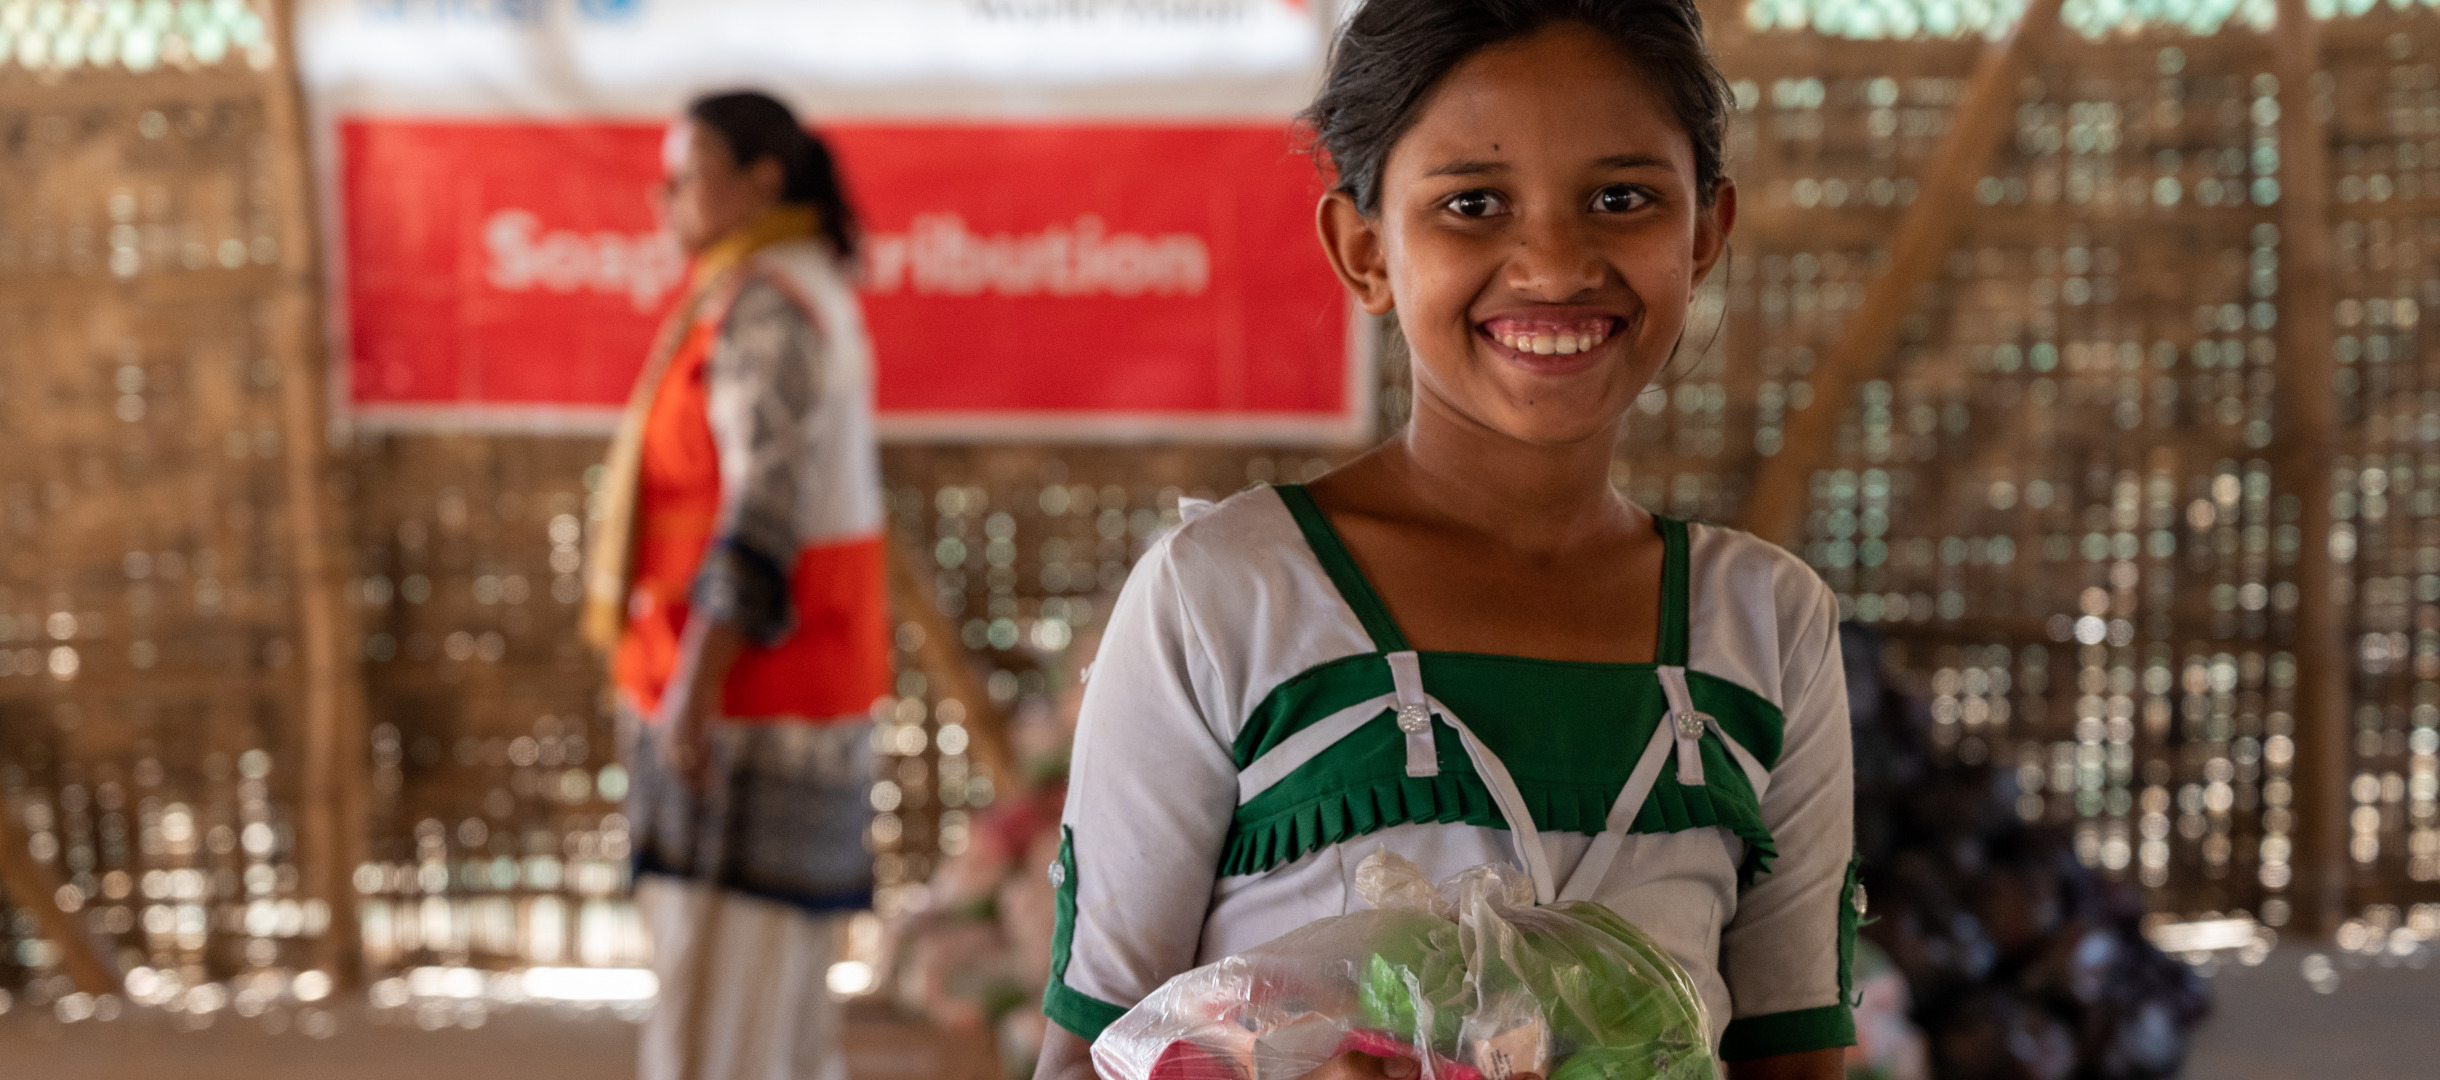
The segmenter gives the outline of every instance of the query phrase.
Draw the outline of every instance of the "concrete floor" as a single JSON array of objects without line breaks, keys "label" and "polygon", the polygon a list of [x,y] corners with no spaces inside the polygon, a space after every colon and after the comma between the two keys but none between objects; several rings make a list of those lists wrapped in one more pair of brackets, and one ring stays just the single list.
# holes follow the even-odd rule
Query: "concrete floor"
[{"label": "concrete floor", "polygon": [[375,1025],[361,1011],[335,1010],[339,1031],[328,1038],[312,1038],[294,1029],[273,1036],[262,1023],[225,1015],[206,1030],[182,1031],[164,1014],[137,1011],[107,1024],[88,1020],[70,1026],[22,1011],[0,1020],[0,1080],[304,1080],[309,1077],[375,1080],[445,1077],[455,1080],[598,1078],[605,1080],[633,1076],[634,1026],[607,1015],[563,1019],[541,1010],[503,1010],[490,1015],[480,1029],[425,1032],[411,1025]]},{"label": "concrete floor", "polygon": [[[108,1023],[60,1024],[43,1011],[21,1008],[0,1019],[0,1080],[463,1080],[619,1080],[633,1075],[634,1026],[605,1012],[586,1013],[529,1007],[493,1011],[479,1029],[422,1030],[399,1015],[379,1023],[364,1009],[334,1010],[338,1033],[319,1040],[291,1030],[271,1035],[262,1022],[226,1015],[205,1031],[178,1031],[171,1016],[141,1011]],[[2299,972],[2308,950],[2287,945],[2257,968],[2225,967],[2212,977],[2216,1013],[2198,1036],[2185,1076],[2203,1080],[2428,1080],[2440,1070],[2440,961],[2421,969],[2340,963],[2336,992],[2316,994]],[[983,1044],[859,1010],[850,1028],[850,1066],[856,1080],[992,1080],[996,1075]]]},{"label": "concrete floor", "polygon": [[[272,1035],[261,1020],[243,1020],[227,1013],[203,1030],[181,1030],[180,1018],[142,1010],[105,1024],[91,1020],[66,1025],[24,1008],[0,1019],[0,1080],[434,1080],[624,1080],[634,1075],[635,1026],[608,1013],[521,1007],[492,1011],[479,1028],[425,1031],[401,1016],[378,1023],[369,1009],[332,1009],[338,1031],[324,1039],[305,1036],[294,1022]],[[985,1045],[976,1039],[951,1035],[865,1013],[851,1021],[848,1054],[854,1080],[999,1080]]]},{"label": "concrete floor", "polygon": [[2211,978],[2215,1012],[2199,1035],[2184,1075],[2199,1080],[2425,1080],[2440,1075],[2440,960],[2420,969],[2359,964],[2325,949],[2337,964],[2338,985],[2332,994],[2316,993],[2299,972],[2310,949],[2290,945],[2279,948],[2260,967],[2225,967]]}]

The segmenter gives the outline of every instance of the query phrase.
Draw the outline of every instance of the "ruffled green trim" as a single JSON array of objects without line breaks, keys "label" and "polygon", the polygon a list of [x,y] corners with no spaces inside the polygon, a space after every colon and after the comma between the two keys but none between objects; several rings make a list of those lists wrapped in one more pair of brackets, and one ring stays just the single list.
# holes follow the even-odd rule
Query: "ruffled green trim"
[{"label": "ruffled green trim", "polygon": [[[1223,845],[1218,872],[1224,877],[1260,873],[1326,847],[1405,823],[1455,823],[1503,829],[1507,824],[1449,728],[1435,725],[1442,772],[1426,779],[1403,776],[1403,757],[1388,752],[1399,736],[1388,710],[1239,809]],[[1717,740],[1701,744],[1707,784],[1685,789],[1665,771],[1630,828],[1633,833],[1659,834],[1709,827],[1724,827],[1747,844],[1738,872],[1741,889],[1769,870],[1778,851],[1744,775]],[[1539,830],[1592,834],[1604,829],[1618,786],[1540,783],[1520,774],[1517,785]]]},{"label": "ruffled green trim", "polygon": [[[1462,773],[1445,769],[1437,777],[1384,779],[1318,794],[1260,818],[1238,817],[1224,842],[1219,873],[1224,876],[1258,873],[1294,861],[1313,851],[1397,825],[1415,823],[1455,823],[1505,829],[1506,825],[1486,786],[1469,771]],[[1607,813],[1605,797],[1599,790],[1558,791],[1519,783],[1538,827],[1559,831],[1596,832]]]},{"label": "ruffled green trim", "polygon": [[1738,888],[1749,887],[1760,874],[1769,872],[1777,854],[1775,842],[1762,819],[1758,803],[1742,772],[1716,743],[1707,739],[1702,747],[1706,785],[1691,789],[1677,784],[1672,776],[1665,775],[1645,802],[1630,831],[1634,833],[1667,833],[1707,827],[1723,827],[1745,842],[1746,849],[1738,870]]}]

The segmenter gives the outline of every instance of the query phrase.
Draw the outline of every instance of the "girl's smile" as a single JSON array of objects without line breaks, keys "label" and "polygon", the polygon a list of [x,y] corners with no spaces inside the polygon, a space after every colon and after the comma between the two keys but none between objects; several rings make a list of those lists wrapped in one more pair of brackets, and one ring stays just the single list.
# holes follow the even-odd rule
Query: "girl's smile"
[{"label": "girl's smile", "polygon": [[1597,312],[1576,316],[1567,307],[1553,306],[1518,309],[1493,316],[1477,323],[1477,335],[1488,342],[1495,355],[1529,373],[1554,378],[1576,375],[1608,359],[1605,348],[1627,321],[1623,316]]}]

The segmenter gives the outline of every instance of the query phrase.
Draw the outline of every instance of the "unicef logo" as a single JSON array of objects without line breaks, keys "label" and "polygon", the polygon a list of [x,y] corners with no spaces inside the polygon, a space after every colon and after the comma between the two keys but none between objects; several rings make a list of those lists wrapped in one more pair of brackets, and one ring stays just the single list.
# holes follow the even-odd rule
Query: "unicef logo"
[{"label": "unicef logo", "polygon": [[643,0],[578,0],[578,11],[589,19],[607,21],[628,19],[638,14],[644,5]]}]

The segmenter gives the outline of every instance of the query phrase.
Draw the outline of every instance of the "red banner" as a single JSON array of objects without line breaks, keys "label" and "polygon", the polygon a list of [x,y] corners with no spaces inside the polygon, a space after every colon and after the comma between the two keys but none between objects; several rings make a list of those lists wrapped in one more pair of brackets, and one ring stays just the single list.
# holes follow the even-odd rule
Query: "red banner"
[{"label": "red banner", "polygon": [[[1271,125],[1014,125],[826,127],[865,225],[864,281],[885,430],[917,435],[1352,434],[1364,408],[1342,297],[1313,240],[1314,169]],[[566,414],[597,422],[624,401],[658,321],[683,284],[683,260],[657,227],[648,199],[659,173],[657,124],[354,120],[339,125],[353,399],[368,416]]]}]

